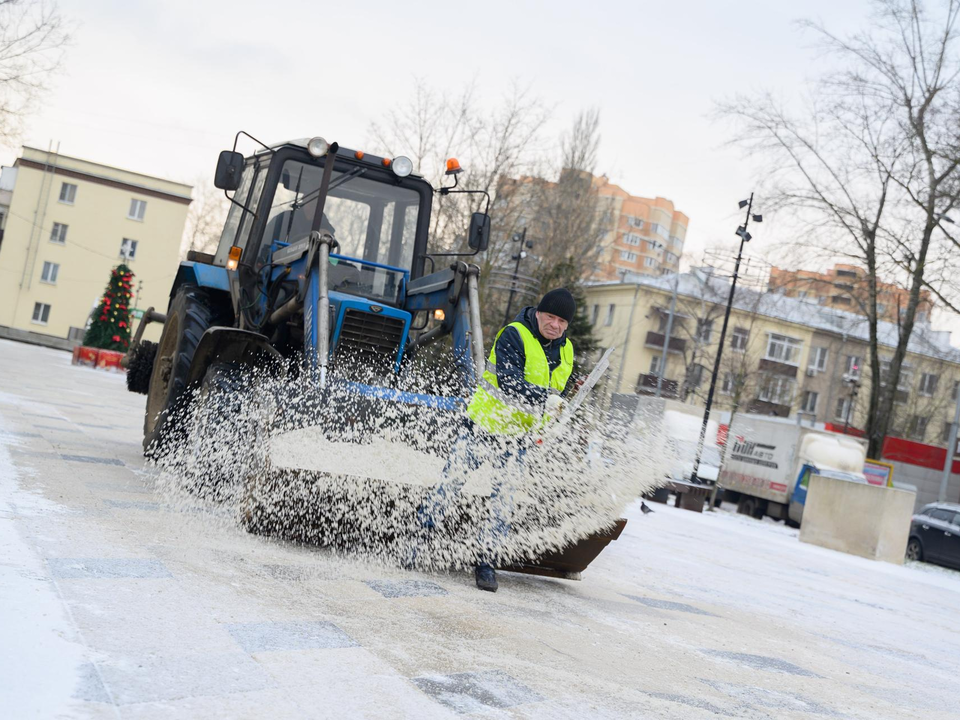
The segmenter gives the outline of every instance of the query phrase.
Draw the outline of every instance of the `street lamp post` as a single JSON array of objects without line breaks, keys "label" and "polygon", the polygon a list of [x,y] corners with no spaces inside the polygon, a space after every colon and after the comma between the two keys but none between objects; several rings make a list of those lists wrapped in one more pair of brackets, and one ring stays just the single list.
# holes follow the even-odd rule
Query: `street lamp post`
[{"label": "street lamp post", "polygon": [[[512,303],[515,295],[519,272],[520,263],[526,256],[524,249],[527,245],[526,240],[527,227],[524,227],[522,233],[514,233],[512,240],[520,244],[516,254],[510,258],[516,260],[504,321],[504,325],[508,324],[511,320]],[[533,247],[531,243],[528,247]]]},{"label": "street lamp post", "polygon": [[690,480],[694,483],[698,482],[698,474],[714,395],[722,357],[722,353],[732,307],[744,245],[752,237],[747,230],[750,219],[758,223],[762,222],[762,215],[752,215],[753,192],[748,200],[740,201],[739,206],[742,210],[746,205],[746,216],[744,224],[738,227],[735,233],[741,240],[733,274],[716,356],[706,403],[704,415],[695,458]]}]

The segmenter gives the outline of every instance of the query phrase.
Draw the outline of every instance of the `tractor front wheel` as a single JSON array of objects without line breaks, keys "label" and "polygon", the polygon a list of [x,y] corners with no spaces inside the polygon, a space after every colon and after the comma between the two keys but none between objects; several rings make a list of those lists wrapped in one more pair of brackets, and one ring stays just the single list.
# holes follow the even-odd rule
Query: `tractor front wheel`
[{"label": "tractor front wheel", "polygon": [[179,288],[171,301],[162,335],[156,349],[146,402],[143,446],[145,454],[152,455],[162,451],[168,443],[178,442],[189,402],[187,379],[196,350],[202,336],[208,328],[217,324],[219,314],[216,303],[206,290],[186,283]]}]

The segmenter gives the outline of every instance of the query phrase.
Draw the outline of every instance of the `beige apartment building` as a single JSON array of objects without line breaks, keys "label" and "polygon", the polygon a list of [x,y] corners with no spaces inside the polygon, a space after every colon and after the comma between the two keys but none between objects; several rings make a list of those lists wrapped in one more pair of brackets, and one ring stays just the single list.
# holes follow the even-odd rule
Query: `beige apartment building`
[{"label": "beige apartment building", "polygon": [[[870,379],[866,319],[860,315],[820,305],[816,301],[738,287],[727,333],[714,402],[718,410],[739,410],[787,417],[802,413],[803,419],[861,430],[865,425]],[[629,280],[590,284],[586,293],[596,335],[602,347],[617,347],[607,378],[608,392],[653,394],[662,374],[661,394],[701,406],[705,403],[716,354],[730,285],[707,269],[700,268],[684,274],[652,278],[633,276]],[[893,426],[891,435],[945,447],[960,384],[960,352],[949,344],[949,334],[919,324],[915,329],[895,395]],[[881,322],[878,327],[881,341],[881,374],[892,356],[898,331],[895,323]],[[675,281],[677,297],[665,366],[661,361]]]},{"label": "beige apartment building", "polygon": [[[166,309],[170,286],[177,270],[179,250],[192,190],[191,186],[25,146],[13,167],[4,167],[0,179],[0,335],[67,348],[82,340],[88,317],[105,287],[112,268],[124,261],[134,272],[134,307],[141,311],[150,306]],[[156,337],[160,330],[157,325],[147,332]]]}]

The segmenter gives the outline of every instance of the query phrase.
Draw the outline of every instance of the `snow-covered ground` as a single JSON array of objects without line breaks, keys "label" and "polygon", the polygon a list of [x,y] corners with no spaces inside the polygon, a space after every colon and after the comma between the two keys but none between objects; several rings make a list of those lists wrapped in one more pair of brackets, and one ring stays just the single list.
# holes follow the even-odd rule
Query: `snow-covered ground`
[{"label": "snow-covered ground", "polygon": [[794,530],[725,512],[697,514],[657,505],[649,516],[630,508],[626,530],[576,582],[503,574],[497,595],[478,592],[469,574],[406,573],[255,537],[166,507],[140,455],[143,397],[126,393],[121,375],[71,366],[65,353],[0,340],[0,717],[89,718],[450,718],[460,716],[531,718],[955,718],[960,716],[960,573],[920,564],[894,567],[800,543]]}]

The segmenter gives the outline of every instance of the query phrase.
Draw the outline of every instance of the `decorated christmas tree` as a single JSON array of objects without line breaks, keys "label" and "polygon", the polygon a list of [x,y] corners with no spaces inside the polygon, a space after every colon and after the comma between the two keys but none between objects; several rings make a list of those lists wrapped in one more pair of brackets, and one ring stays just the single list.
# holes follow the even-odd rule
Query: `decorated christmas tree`
[{"label": "decorated christmas tree", "polygon": [[131,320],[130,307],[132,295],[132,285],[133,273],[126,265],[122,264],[112,270],[108,284],[93,315],[93,319],[85,335],[83,345],[108,350],[126,351],[129,345]]}]

